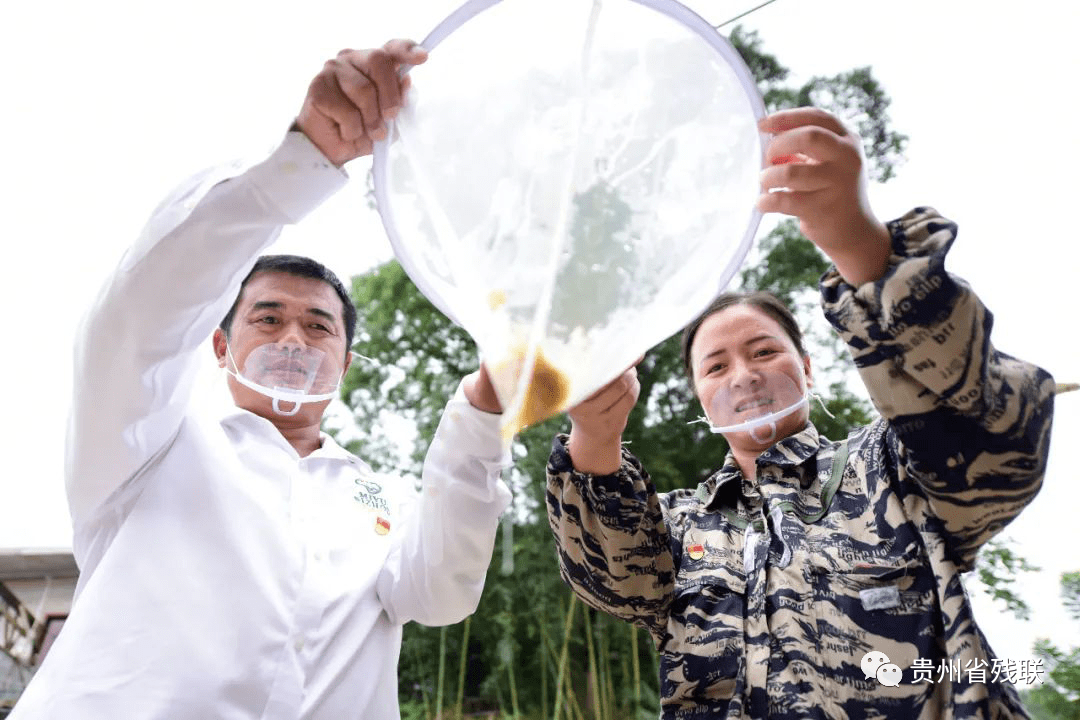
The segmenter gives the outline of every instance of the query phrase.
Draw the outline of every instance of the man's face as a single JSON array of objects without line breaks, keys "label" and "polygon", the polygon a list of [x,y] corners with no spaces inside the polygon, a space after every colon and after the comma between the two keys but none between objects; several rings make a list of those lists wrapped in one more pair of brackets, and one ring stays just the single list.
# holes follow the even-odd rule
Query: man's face
[{"label": "man's face", "polygon": [[[220,367],[227,367],[231,370],[242,370],[250,353],[259,347],[271,343],[303,349],[314,348],[320,351],[343,372],[348,366],[348,361],[342,302],[333,288],[323,281],[280,272],[266,271],[257,274],[248,281],[238,301],[227,342],[231,360],[226,353],[226,336],[220,329],[214,334],[214,348]],[[283,416],[273,410],[272,399],[243,385],[230,375],[228,383],[236,405],[268,419],[278,426],[301,426],[319,423],[329,400],[316,403],[304,403],[295,415]],[[286,403],[282,407],[292,410],[291,404]]]}]

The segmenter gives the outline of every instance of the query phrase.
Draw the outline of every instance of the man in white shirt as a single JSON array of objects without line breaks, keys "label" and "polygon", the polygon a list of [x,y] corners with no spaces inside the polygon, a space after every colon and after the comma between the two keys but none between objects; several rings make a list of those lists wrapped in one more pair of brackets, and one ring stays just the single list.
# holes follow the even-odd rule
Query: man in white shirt
[{"label": "man in white shirt", "polygon": [[[348,365],[352,307],[339,280],[315,262],[286,255],[255,262],[285,224],[297,221],[346,183],[342,164],[369,151],[400,106],[407,81],[398,80],[399,66],[424,62],[425,52],[406,41],[393,41],[379,50],[342,52],[315,77],[294,128],[267,160],[231,178],[212,173],[195,179],[161,205],[91,306],[76,342],[74,395],[67,449],[67,483],[80,578],[70,619],[10,717],[16,720],[195,719],[379,720],[398,717],[396,670],[403,624],[411,620],[431,625],[455,623],[476,610],[500,517],[510,500],[499,471],[510,462],[498,430],[498,402],[484,370],[467,377],[449,403],[425,463],[419,496],[402,479],[381,477],[319,430],[322,414]],[[223,415],[191,400],[200,346],[210,335],[236,405]]]}]

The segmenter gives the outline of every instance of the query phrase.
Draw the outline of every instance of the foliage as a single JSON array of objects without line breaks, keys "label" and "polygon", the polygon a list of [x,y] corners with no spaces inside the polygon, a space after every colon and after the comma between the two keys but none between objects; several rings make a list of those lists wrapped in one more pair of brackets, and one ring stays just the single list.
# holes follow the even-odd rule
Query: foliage
[{"label": "foliage", "polygon": [[891,101],[879,82],[874,78],[870,67],[859,68],[832,76],[814,76],[798,88],[780,84],[788,78],[789,72],[775,58],[761,51],[761,42],[756,32],[744,32],[737,27],[729,38],[757,79],[767,108],[771,111],[791,107],[812,106],[829,109],[859,134],[863,141],[868,162],[869,178],[879,182],[886,182],[894,176],[896,167],[902,158],[908,137],[891,129],[888,109]]},{"label": "foliage", "polygon": [[981,549],[976,561],[975,574],[984,591],[988,593],[993,599],[1002,603],[1006,609],[1022,620],[1030,620],[1030,607],[1013,589],[1020,573],[1039,571],[1038,567],[1032,565],[1009,548],[1006,541],[994,539]]},{"label": "foliage", "polygon": [[[1049,639],[1040,639],[1035,646],[1035,656],[1042,660],[1046,673],[1046,683],[1022,694],[1025,704],[1035,720],[1080,720],[1080,646],[1067,651],[1057,648]],[[1070,616],[1080,623],[1080,571],[1062,573],[1060,578],[1063,603]]]},{"label": "foliage", "polygon": [[1062,573],[1061,579],[1063,603],[1066,610],[1074,620],[1080,621],[1080,571]]}]

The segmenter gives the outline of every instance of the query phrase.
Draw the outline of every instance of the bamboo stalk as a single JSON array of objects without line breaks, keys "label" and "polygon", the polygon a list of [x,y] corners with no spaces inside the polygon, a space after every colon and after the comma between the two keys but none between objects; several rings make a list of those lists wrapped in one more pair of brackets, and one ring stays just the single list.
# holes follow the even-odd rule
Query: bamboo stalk
[{"label": "bamboo stalk", "polygon": [[585,705],[591,710],[597,720],[604,720],[603,707],[598,680],[598,670],[594,646],[593,629],[590,618],[592,611],[588,608],[584,608],[583,613],[585,629],[590,697]]},{"label": "bamboo stalk", "polygon": [[546,625],[542,618],[540,624],[541,648],[541,654],[540,658],[541,666],[542,688],[542,718],[548,718],[548,691],[547,682],[549,663],[554,665],[557,660],[549,638]]},{"label": "bamboo stalk", "polygon": [[616,716],[614,682],[614,673],[611,659],[612,655],[609,629],[612,625],[609,617],[605,615],[603,621],[600,625],[601,632],[600,641],[600,646],[602,654],[604,671],[602,677],[604,681],[603,686],[605,693],[605,706],[609,720],[613,720]]},{"label": "bamboo stalk", "polygon": [[[424,711],[424,718],[430,718],[429,692],[426,683],[422,680],[420,683],[421,695]],[[418,649],[415,644],[411,644],[415,663],[417,667],[417,675],[421,678],[425,678],[426,674],[424,670],[423,663]]]},{"label": "bamboo stalk", "polygon": [[440,630],[440,650],[437,679],[436,706],[436,716],[437,720],[442,720],[443,716],[443,696],[445,672],[446,643],[447,627],[443,626]]},{"label": "bamboo stalk", "polygon": [[636,625],[630,624],[631,636],[631,653],[633,674],[632,678],[634,695],[634,717],[636,718],[640,708],[640,682],[641,678],[638,645],[638,629]]},{"label": "bamboo stalk", "polygon": [[651,646],[649,654],[654,679],[655,678],[659,679],[659,660],[658,653],[655,646]]},{"label": "bamboo stalk", "polygon": [[519,716],[519,710],[515,679],[513,670],[513,666],[512,662],[507,664],[507,668],[509,679],[512,711],[514,720],[517,720]]},{"label": "bamboo stalk", "polygon": [[461,720],[463,713],[463,695],[468,652],[468,641],[469,637],[471,616],[467,616],[464,622],[461,656],[459,667],[456,707],[454,717]]},{"label": "bamboo stalk", "polygon": [[546,655],[547,651],[547,639],[546,630],[542,619],[540,623],[541,631],[541,652],[540,661],[541,683],[541,718],[547,718],[548,701],[547,672],[547,668],[548,664]]},{"label": "bamboo stalk", "polygon": [[580,705],[576,695],[569,685],[570,681],[569,676],[567,680],[568,684],[567,691],[569,700],[568,703],[568,711],[572,709],[576,720],[588,720],[583,710]]},{"label": "bamboo stalk", "polygon": [[563,696],[560,688],[562,687],[566,673],[567,658],[574,613],[576,609],[577,599],[576,595],[571,595],[564,625],[564,635],[562,648],[560,654],[556,684],[557,691],[553,716],[553,720],[559,720],[561,713]]}]

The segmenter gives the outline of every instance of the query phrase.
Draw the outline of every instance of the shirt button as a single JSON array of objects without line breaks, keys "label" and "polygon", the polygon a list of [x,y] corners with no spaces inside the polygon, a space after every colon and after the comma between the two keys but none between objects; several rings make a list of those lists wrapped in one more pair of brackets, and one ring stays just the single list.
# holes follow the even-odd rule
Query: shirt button
[{"label": "shirt button", "polygon": [[304,637],[300,635],[296,635],[293,639],[293,643],[294,649],[298,652],[302,651],[304,647],[305,643]]}]

